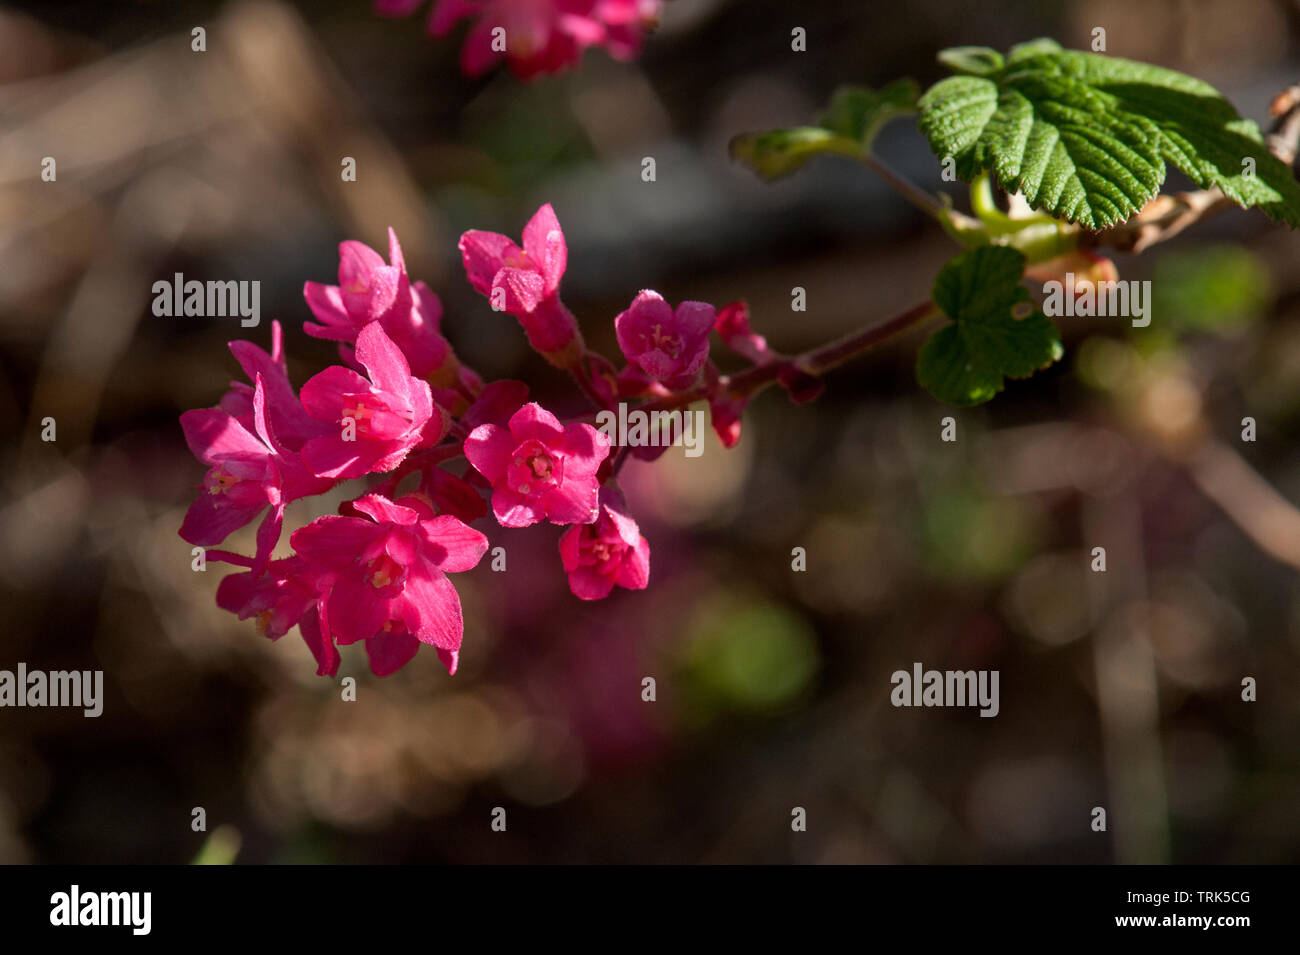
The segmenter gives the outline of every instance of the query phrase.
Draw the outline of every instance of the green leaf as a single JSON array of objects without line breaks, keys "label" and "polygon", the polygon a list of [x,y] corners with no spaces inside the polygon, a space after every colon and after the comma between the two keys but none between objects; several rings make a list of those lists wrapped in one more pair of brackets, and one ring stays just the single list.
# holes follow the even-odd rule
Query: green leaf
[{"label": "green leaf", "polygon": [[983,246],[961,254],[945,265],[936,278],[933,289],[933,302],[954,321],[931,336],[918,353],[917,378],[936,398],[953,404],[972,405],[988,401],[1002,390],[1005,378],[1023,378],[1061,358],[1063,351],[1055,325],[1030,303],[1028,290],[1020,283],[1026,259],[1018,250],[1003,246]]},{"label": "green leaf", "polygon": [[863,152],[870,151],[874,138],[881,127],[892,119],[915,112],[920,90],[916,82],[910,79],[901,79],[887,85],[878,91],[859,86],[842,86],[835,91],[827,108],[818,119],[818,126],[858,143]]},{"label": "green leaf", "polygon": [[868,153],[879,129],[891,119],[914,112],[920,90],[914,81],[905,79],[893,82],[878,91],[856,86],[845,86],[836,90],[826,110],[818,119],[818,125],[740,134],[732,139],[730,146],[731,157],[746,164],[763,179],[772,180],[791,174],[816,155],[834,154],[858,157]]},{"label": "green leaf", "polygon": [[[1256,124],[1243,118],[1208,84],[1178,72],[1118,58],[1062,49],[1049,39],[1014,46],[1002,67],[977,75],[958,75],[938,82],[919,100],[919,125],[937,155],[954,157],[958,175],[968,180],[987,168],[1005,189],[1022,192],[1033,207],[1096,231],[1128,219],[1158,192],[1171,162],[1202,188],[1218,188],[1241,207],[1259,207],[1276,220],[1300,227],[1300,187],[1289,167],[1270,154]],[[949,65],[968,63],[971,54],[962,48],[939,55]]]},{"label": "green leaf", "polygon": [[996,72],[1004,66],[1004,60],[1000,53],[990,48],[975,46],[964,46],[946,49],[940,52],[937,57],[940,63],[949,68],[952,72],[980,76],[985,76]]}]

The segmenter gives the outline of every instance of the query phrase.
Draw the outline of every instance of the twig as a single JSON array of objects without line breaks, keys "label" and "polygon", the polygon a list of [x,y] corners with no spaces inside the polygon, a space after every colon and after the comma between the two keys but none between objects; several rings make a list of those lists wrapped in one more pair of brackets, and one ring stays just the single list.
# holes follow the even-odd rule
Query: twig
[{"label": "twig", "polygon": [[1236,450],[1220,441],[1207,441],[1192,454],[1186,463],[1190,474],[1200,489],[1262,550],[1278,561],[1300,571],[1300,511],[1252,468]]},{"label": "twig", "polygon": [[763,364],[732,375],[720,377],[715,388],[703,385],[641,405],[640,410],[651,411],[676,409],[715,394],[736,399],[749,398],[777,381],[784,372],[795,371],[817,377],[860,355],[889,338],[938,314],[933,302],[927,301],[918,304],[895,316],[852,333],[840,339],[796,356]]}]

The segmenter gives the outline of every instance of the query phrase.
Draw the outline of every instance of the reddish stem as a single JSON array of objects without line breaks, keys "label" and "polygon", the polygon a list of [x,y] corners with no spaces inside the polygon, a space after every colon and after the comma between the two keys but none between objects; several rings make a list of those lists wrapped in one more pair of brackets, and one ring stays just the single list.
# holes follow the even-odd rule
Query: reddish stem
[{"label": "reddish stem", "polygon": [[796,356],[772,361],[720,379],[715,390],[704,384],[639,406],[642,411],[671,410],[718,393],[734,398],[750,397],[777,381],[783,371],[794,370],[817,377],[856,357],[891,337],[938,314],[938,310],[929,300],[884,321],[849,334],[835,341]]}]

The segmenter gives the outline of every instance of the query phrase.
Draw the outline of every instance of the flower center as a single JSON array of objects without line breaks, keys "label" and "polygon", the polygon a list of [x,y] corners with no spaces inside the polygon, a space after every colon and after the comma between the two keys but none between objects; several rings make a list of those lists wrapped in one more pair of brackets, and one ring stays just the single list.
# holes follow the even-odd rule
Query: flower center
[{"label": "flower center", "polygon": [[536,267],[528,255],[527,251],[521,249],[516,252],[503,257],[502,262],[504,266],[510,267],[522,270],[535,270]]},{"label": "flower center", "polygon": [[377,589],[388,587],[400,579],[403,567],[386,554],[382,554],[370,562],[370,584]]},{"label": "flower center", "polygon": [[539,480],[548,480],[551,476],[554,464],[553,460],[550,455],[543,452],[531,455],[525,461],[526,466],[531,470],[535,478]]},{"label": "flower center", "polygon": [[628,548],[617,534],[616,528],[607,517],[602,517],[598,524],[585,526],[580,539],[580,563],[601,568],[613,561],[620,560]]},{"label": "flower center", "polygon": [[210,482],[207,489],[210,495],[217,495],[226,493],[241,480],[218,467],[209,472],[209,478]]},{"label": "flower center", "polygon": [[354,407],[348,408],[345,403],[342,413],[341,425],[350,417],[354,423],[358,433],[365,433],[369,430],[366,425],[368,419],[373,416],[374,410],[365,405],[361,398],[356,398]]},{"label": "flower center", "polygon": [[543,488],[558,485],[562,477],[562,463],[540,441],[532,440],[526,442],[515,450],[509,476],[511,486],[522,495],[529,495],[535,493]]},{"label": "flower center", "polygon": [[656,323],[653,327],[648,340],[651,347],[664,352],[674,359],[678,357],[681,350],[681,342],[678,336],[664,331],[661,324]]}]

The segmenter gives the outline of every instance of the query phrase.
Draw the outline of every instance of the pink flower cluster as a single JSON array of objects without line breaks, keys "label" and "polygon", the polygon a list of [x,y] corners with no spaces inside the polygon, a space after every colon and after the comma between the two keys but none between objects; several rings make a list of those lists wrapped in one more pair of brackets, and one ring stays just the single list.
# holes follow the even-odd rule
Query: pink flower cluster
[{"label": "pink flower cluster", "polygon": [[[631,60],[639,54],[645,33],[657,24],[662,0],[434,0],[426,22],[429,33],[439,38],[449,34],[462,20],[473,20],[462,49],[460,64],[465,75],[476,76],[491,70],[503,57],[522,80],[558,71],[575,64],[588,47],[602,46],[617,60]],[[409,16],[425,5],[425,0],[374,0],[379,14],[396,17]]]},{"label": "pink flower cluster", "polygon": [[[279,322],[272,322],[271,352],[243,340],[229,345],[248,381],[235,381],[216,407],[185,412],[179,419],[189,448],[209,468],[179,531],[182,539],[205,548],[216,548],[233,532],[261,517],[252,556],[212,549],[207,557],[241,568],[222,579],[216,601],[275,640],[297,625],[324,676],[338,672],[340,646],[363,642],[374,674],[387,675],[402,667],[426,643],[454,674],[464,630],[460,598],[448,575],[473,570],[490,546],[487,536],[469,525],[491,514],[503,529],[548,522],[564,526],[558,552],[573,595],[585,600],[604,599],[615,587],[644,590],[649,579],[649,548],[616,485],[626,453],[586,420],[563,421],[529,397],[525,383],[508,380],[487,382],[463,364],[441,332],[442,303],[425,284],[409,280],[398,239],[390,230],[388,260],[355,240],[341,243],[337,286],[306,282],[303,295],[315,320],[303,323],[308,335],[337,342],[341,364],[325,368],[295,391],[289,380]],[[751,333],[743,302],[716,310],[701,302],[668,303],[654,291],[642,291],[613,322],[627,364],[622,370],[586,346],[575,319],[559,297],[568,248],[555,212],[545,204],[524,227],[521,244],[495,232],[467,231],[458,243],[469,283],[501,310],[517,318],[533,348],[571,375],[593,406],[589,417],[629,398],[683,407],[695,400],[708,400],[723,445],[735,444],[745,399],[729,395],[708,356],[711,330],[757,367],[774,359],[762,338]],[[289,535],[290,556],[276,557],[287,504],[363,478],[372,478],[356,497]]]}]

